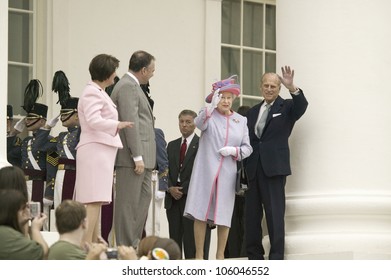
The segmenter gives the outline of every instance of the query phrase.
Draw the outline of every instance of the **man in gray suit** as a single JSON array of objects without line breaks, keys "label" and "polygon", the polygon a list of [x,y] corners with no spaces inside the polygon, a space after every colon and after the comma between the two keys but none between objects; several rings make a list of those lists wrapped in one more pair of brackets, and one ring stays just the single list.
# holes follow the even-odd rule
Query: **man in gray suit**
[{"label": "man in gray suit", "polygon": [[154,127],[154,119],[152,109],[140,85],[141,84],[147,84],[149,80],[153,75],[155,70],[155,58],[150,54],[144,51],[136,51],[131,57],[129,63],[129,70],[118,82],[115,86],[111,95],[112,100],[116,104],[119,115],[119,120],[131,120],[134,124],[132,129],[124,129],[119,132],[123,146],[123,149],[118,150],[116,162],[116,193],[114,203],[114,229],[117,245],[136,246],[141,238],[151,199],[151,176],[156,164],[156,145]]}]

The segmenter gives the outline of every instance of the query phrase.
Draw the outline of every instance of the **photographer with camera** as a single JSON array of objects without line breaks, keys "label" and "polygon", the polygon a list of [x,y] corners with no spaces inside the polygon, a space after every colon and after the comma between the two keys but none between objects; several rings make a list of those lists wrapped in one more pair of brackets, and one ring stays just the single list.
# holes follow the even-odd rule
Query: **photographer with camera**
[{"label": "photographer with camera", "polygon": [[31,219],[30,207],[26,197],[21,191],[14,189],[1,189],[0,194],[0,259],[7,260],[37,260],[46,259],[48,252],[48,246],[40,231],[47,217],[44,213],[32,219],[30,230],[28,224]]},{"label": "photographer with camera", "polygon": [[112,259],[137,259],[137,258],[134,248],[121,248],[125,246],[118,247],[118,255],[117,252],[117,248],[108,248],[106,243],[103,238],[98,238],[99,242],[90,244],[91,243],[82,244],[83,236],[88,226],[86,216],[87,215],[85,206],[81,203],[73,200],[65,200],[55,209],[56,224],[57,230],[60,235],[60,239],[49,248],[48,260],[89,260]]}]

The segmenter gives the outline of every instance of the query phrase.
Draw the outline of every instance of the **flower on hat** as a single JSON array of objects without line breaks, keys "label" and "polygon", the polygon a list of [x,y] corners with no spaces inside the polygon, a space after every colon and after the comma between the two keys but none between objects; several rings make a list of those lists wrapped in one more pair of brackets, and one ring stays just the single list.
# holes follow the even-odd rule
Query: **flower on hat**
[{"label": "flower on hat", "polygon": [[211,93],[207,96],[205,100],[207,103],[211,103],[213,96],[214,93],[218,88],[220,93],[227,92],[229,92],[235,95],[235,96],[239,96],[240,94],[240,88],[239,84],[236,83],[237,75],[233,75],[228,78],[214,83],[212,85],[212,89]]}]

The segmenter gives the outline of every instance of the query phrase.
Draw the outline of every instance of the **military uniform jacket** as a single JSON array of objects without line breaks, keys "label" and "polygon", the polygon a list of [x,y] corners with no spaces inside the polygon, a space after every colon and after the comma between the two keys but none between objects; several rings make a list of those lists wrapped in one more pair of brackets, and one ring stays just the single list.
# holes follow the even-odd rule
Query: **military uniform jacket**
[{"label": "military uniform jacket", "polygon": [[[47,153],[55,149],[56,147],[56,143],[49,142],[53,136],[49,136],[50,130],[44,129],[42,128],[34,132],[32,136],[28,136],[22,140],[21,151],[22,169],[27,169],[40,170],[45,171],[47,162],[46,157]],[[36,163],[38,168],[34,167],[34,163],[30,160],[28,155],[30,151]]]},{"label": "military uniform jacket", "polygon": [[21,138],[15,135],[16,136],[7,136],[7,159],[10,164],[16,166],[21,167],[21,145],[22,141]]},{"label": "military uniform jacket", "polygon": [[[79,126],[75,126],[77,127],[68,128],[68,132],[62,132],[56,137],[57,147],[57,152],[59,156],[59,158],[72,159],[76,159],[76,147],[79,141],[80,137],[80,133],[81,131]],[[66,152],[64,148],[66,145],[68,149],[71,153],[72,154],[73,158],[68,157]]]},{"label": "military uniform jacket", "polygon": [[47,187],[45,191],[45,197],[49,199],[53,197],[54,193],[54,184],[58,165],[58,161],[62,159],[72,160],[76,165],[76,146],[78,145],[81,131],[80,126],[75,126],[77,127],[68,128],[68,131],[60,133],[57,137],[53,137],[50,142],[56,144],[56,150],[49,154],[47,157],[48,164],[47,165]]}]

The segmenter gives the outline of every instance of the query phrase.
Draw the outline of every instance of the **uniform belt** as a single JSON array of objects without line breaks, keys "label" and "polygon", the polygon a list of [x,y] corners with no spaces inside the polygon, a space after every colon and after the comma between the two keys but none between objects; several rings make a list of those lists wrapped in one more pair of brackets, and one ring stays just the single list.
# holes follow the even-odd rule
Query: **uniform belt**
[{"label": "uniform belt", "polygon": [[67,164],[58,164],[58,170],[76,170],[76,166]]},{"label": "uniform belt", "polygon": [[46,179],[46,171],[30,169],[24,169],[25,177],[26,181],[34,180],[38,180],[45,181]]},{"label": "uniform belt", "polygon": [[45,177],[33,175],[25,175],[25,180],[27,181],[31,181],[29,180],[33,181],[40,180],[44,181],[45,179]]}]

